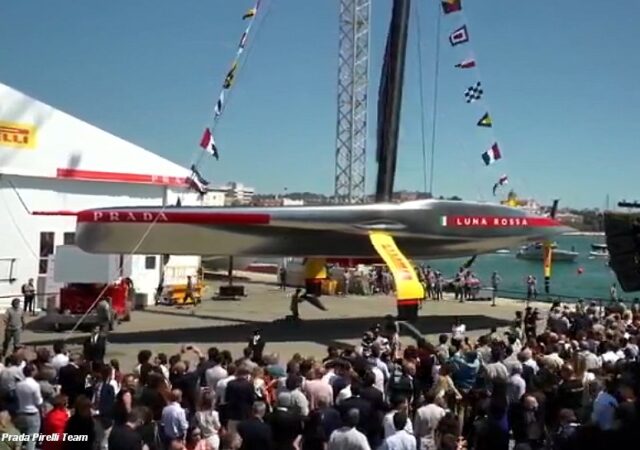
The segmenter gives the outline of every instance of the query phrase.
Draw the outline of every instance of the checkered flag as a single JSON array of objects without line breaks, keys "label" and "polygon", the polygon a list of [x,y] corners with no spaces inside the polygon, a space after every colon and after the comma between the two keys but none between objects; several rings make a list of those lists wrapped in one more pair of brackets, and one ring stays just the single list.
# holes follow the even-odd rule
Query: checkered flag
[{"label": "checkered flag", "polygon": [[475,101],[480,100],[483,94],[483,90],[481,88],[481,84],[482,83],[478,82],[474,85],[476,86],[471,86],[466,90],[464,96],[465,94],[466,101],[467,103],[471,103]]}]

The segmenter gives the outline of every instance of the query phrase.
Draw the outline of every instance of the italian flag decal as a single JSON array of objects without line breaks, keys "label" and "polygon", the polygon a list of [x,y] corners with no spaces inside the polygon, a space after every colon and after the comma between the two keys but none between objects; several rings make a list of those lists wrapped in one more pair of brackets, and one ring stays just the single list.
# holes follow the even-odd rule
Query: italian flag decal
[{"label": "italian flag decal", "polygon": [[441,226],[445,226],[446,228],[447,224],[447,216],[441,216],[441,221],[440,219]]}]

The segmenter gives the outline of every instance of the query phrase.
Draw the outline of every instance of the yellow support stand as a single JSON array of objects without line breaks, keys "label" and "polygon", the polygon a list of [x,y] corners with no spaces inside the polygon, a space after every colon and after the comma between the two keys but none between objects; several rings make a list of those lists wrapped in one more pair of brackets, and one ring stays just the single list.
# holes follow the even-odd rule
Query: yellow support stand
[{"label": "yellow support stand", "polygon": [[305,285],[306,293],[318,297],[322,296],[322,282],[327,278],[326,263],[326,259],[322,258],[307,258],[304,262]]},{"label": "yellow support stand", "polygon": [[552,264],[552,258],[553,250],[551,241],[545,241],[543,245],[543,253],[544,275],[544,281],[545,293],[550,294],[550,283]]},{"label": "yellow support stand", "polygon": [[384,232],[373,231],[369,233],[370,239],[376,251],[385,262],[391,271],[395,282],[397,299],[398,319],[412,321],[417,319],[419,306],[420,302],[425,296],[424,288],[417,275],[413,266],[399,249],[396,244],[392,236]]}]

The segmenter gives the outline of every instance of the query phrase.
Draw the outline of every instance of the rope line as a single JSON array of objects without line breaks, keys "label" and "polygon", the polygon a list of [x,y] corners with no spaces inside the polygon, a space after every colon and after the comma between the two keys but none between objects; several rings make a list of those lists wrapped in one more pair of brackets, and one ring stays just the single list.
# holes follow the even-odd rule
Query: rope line
[{"label": "rope line", "polygon": [[438,95],[439,89],[440,60],[441,34],[441,14],[437,14],[436,31],[435,65],[434,70],[435,74],[434,79],[434,96],[432,112],[432,123],[431,146],[430,174],[429,191],[433,197],[435,152],[435,148],[437,133]]},{"label": "rope line", "polygon": [[415,7],[415,12],[414,16],[415,20],[417,37],[416,42],[416,47],[418,63],[419,83],[420,109],[421,133],[422,161],[423,159],[423,191],[427,193],[427,156],[426,141],[425,122],[424,87],[424,83],[422,53],[422,38],[420,14],[420,2],[414,3]]}]

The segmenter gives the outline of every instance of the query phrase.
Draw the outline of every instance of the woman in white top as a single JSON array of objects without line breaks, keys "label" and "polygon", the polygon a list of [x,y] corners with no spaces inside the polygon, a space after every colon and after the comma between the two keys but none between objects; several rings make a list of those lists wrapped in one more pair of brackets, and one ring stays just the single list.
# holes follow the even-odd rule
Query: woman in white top
[{"label": "woman in white top", "polygon": [[218,450],[220,442],[219,434],[221,427],[218,413],[213,406],[215,403],[215,395],[212,391],[207,394],[202,396],[198,410],[194,416],[194,425],[202,432],[202,438],[208,442],[213,450]]}]

